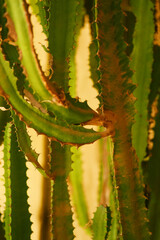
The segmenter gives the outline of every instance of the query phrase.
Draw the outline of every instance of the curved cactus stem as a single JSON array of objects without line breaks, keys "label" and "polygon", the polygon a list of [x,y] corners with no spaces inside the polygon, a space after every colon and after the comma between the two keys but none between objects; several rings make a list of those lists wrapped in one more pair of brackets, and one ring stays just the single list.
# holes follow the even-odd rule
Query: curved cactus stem
[{"label": "curved cactus stem", "polygon": [[31,141],[29,135],[28,135],[25,123],[19,120],[18,116],[15,114],[13,110],[11,111],[14,122],[15,125],[17,130],[17,136],[19,144],[21,149],[24,153],[28,159],[28,161],[30,161],[43,176],[47,178],[51,178],[50,174],[42,167],[38,161],[38,154],[32,149],[31,145]]},{"label": "curved cactus stem", "polygon": [[17,38],[18,44],[22,52],[22,56],[23,56],[22,60],[25,67],[31,84],[36,91],[41,96],[45,99],[47,100],[51,100],[51,96],[50,94],[44,86],[44,85],[41,80],[41,73],[40,73],[33,55],[30,40],[26,18],[25,13],[23,7],[23,2],[20,0],[15,0],[14,2],[10,0],[6,0],[7,5],[7,9],[14,23],[15,29],[17,34]]},{"label": "curved cactus stem", "polygon": [[[17,91],[15,86],[16,80],[13,75],[12,71],[9,67],[8,63],[4,61],[2,54],[0,52],[0,63],[1,61],[0,70],[1,74],[0,83],[1,87],[5,93],[9,100],[15,109],[19,112],[21,117],[23,116],[24,121],[26,121],[29,126],[35,128],[38,132],[43,133],[50,137],[55,138],[62,142],[69,143],[78,144],[80,145],[86,143],[91,143],[105,135],[106,133],[97,133],[92,130],[86,129],[82,127],[78,126],[68,125],[64,123],[66,122],[59,121],[52,118],[48,115],[42,113],[37,109],[33,108],[33,107],[23,100]],[[7,72],[8,76],[6,74]]]},{"label": "curved cactus stem", "polygon": [[[50,82],[48,78],[44,76],[39,66],[39,62],[37,60],[33,46],[31,28],[29,32],[28,25],[30,26],[30,21],[27,25],[27,20],[23,6],[23,2],[21,0],[17,0],[13,1],[7,0],[7,9],[14,23],[15,28],[17,36],[18,45],[22,53],[22,62],[27,73],[28,78],[31,86],[40,99],[43,104],[48,110],[52,112],[58,117],[64,118],[67,122],[71,122],[75,121],[75,125],[76,124],[92,119],[96,113],[85,103],[84,104],[70,99],[66,100],[63,91],[59,89]],[[62,107],[64,103],[65,107]]]}]

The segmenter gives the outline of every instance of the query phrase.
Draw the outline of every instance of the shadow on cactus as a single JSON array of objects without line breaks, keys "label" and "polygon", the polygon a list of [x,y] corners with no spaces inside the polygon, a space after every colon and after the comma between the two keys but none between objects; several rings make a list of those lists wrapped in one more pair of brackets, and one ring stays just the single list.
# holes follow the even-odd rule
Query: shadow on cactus
[{"label": "shadow on cactus", "polygon": [[[49,182],[50,186],[50,194],[49,198],[51,221],[50,225],[51,233],[44,233],[43,239],[68,240],[74,239],[73,215],[68,185],[71,185],[73,190],[72,195],[75,211],[80,225],[92,239],[97,240],[107,239],[112,240],[120,239],[129,240],[160,239],[159,192],[157,188],[159,181],[159,129],[158,125],[159,117],[159,67],[160,61],[158,55],[160,43],[160,23],[159,19],[160,9],[159,1],[143,0],[110,0],[106,1],[98,0],[88,3],[81,0],[47,0],[43,1],[39,0],[0,0],[0,92],[1,96],[0,117],[1,122],[0,143],[4,145],[4,163],[5,193],[6,199],[4,217],[0,217],[2,226],[0,234],[5,240],[18,239],[29,240],[32,233],[27,191],[26,161],[30,161]],[[76,84],[75,57],[77,46],[77,40],[86,14],[89,14],[92,39],[90,46],[90,72],[94,87],[98,92],[99,107],[95,112],[86,102],[81,102],[76,95]],[[82,184],[82,166],[80,149],[73,148],[99,140],[100,152],[99,200],[99,204],[92,220],[89,218],[87,206]],[[43,70],[33,42],[33,27],[31,19],[32,15],[36,16],[41,25],[49,47],[43,46],[49,57],[49,71],[47,75]],[[27,126],[35,129],[38,134],[44,134],[48,139],[47,150],[49,168],[43,168],[38,161],[38,155],[32,148],[30,137],[27,131]],[[108,174],[110,194],[109,203],[104,199],[106,188],[103,189],[106,170],[106,165],[109,170]],[[94,125],[99,127],[99,131],[88,128],[87,125]],[[155,133],[155,137],[150,137],[151,128]],[[154,121],[154,128],[150,123]],[[150,199],[145,200],[149,195]]]}]

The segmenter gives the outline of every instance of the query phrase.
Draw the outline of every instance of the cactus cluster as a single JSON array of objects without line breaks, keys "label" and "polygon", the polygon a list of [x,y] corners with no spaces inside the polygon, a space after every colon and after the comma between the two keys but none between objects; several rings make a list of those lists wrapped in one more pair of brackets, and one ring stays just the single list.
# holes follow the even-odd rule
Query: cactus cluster
[{"label": "cactus cluster", "polygon": [[[27,188],[26,161],[30,161],[50,183],[50,195],[49,199],[51,220],[50,226],[51,230],[50,239],[60,240],[65,239],[70,240],[74,239],[73,211],[70,201],[72,193],[73,202],[79,223],[93,240],[150,240],[160,240],[159,193],[160,170],[159,157],[159,139],[160,135],[159,114],[160,40],[160,4],[158,0],[86,0],[0,0],[0,130],[0,144],[4,146],[3,154],[6,204],[4,215],[0,221],[0,233],[1,239],[11,240],[18,239],[31,240],[31,215],[29,211]],[[80,150],[82,145],[92,143],[98,140],[100,147],[101,166],[99,180],[99,199],[103,191],[105,168],[104,160],[107,161],[109,172],[108,177],[110,184],[110,196],[109,205],[105,201],[97,207],[93,220],[89,219],[82,183],[82,172]],[[75,88],[76,84],[75,57],[77,46],[77,40],[84,22],[85,14],[89,14],[92,41],[89,48],[90,52],[89,66],[93,87],[97,89],[99,105],[96,111],[91,108],[86,101],[82,102],[77,98]],[[32,15],[36,16],[42,27],[48,47],[42,46],[48,55],[48,75],[44,72],[34,45],[33,24],[31,19]],[[39,134],[45,135],[47,139],[48,165],[46,169],[38,162],[38,155],[32,146],[27,127],[33,128]],[[92,125],[98,126],[97,131],[85,126]],[[104,148],[108,154],[108,159],[104,158]],[[151,137],[150,131],[154,131],[154,136]],[[69,184],[73,191],[69,191]]]}]

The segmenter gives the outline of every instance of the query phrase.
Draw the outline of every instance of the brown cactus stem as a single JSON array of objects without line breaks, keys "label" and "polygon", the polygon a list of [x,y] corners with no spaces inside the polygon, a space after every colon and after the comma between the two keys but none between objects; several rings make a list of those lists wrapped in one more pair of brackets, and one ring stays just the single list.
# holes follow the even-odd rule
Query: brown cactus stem
[{"label": "brown cactus stem", "polygon": [[[130,132],[127,124],[127,120],[123,116],[116,124],[115,129],[116,127],[114,141],[115,145],[114,150],[114,160],[115,174],[118,192],[119,203],[121,220],[122,225],[123,239],[129,240],[136,240],[149,239],[148,228],[147,224],[146,213],[143,194],[143,190],[142,183],[138,166],[138,160],[135,151],[131,145],[131,141]],[[124,116],[124,114],[121,115]]]},{"label": "brown cactus stem", "polygon": [[122,24],[122,11],[120,6],[121,2],[120,0],[109,0],[107,1],[97,0],[97,16],[98,32],[99,50],[98,55],[100,59],[100,65],[99,69],[101,73],[102,95],[102,112],[105,118],[104,123],[110,123],[110,128],[115,132],[112,136],[115,145],[114,150],[114,163],[116,182],[118,190],[119,208],[122,227],[123,240],[145,240],[149,239],[149,234],[147,226],[145,203],[143,195],[142,179],[141,178],[138,166],[138,159],[132,146],[131,135],[131,128],[133,123],[134,109],[134,97],[132,93],[134,88],[130,78],[132,74],[131,70],[129,68],[129,61],[125,53],[125,44],[123,38],[124,30]]}]

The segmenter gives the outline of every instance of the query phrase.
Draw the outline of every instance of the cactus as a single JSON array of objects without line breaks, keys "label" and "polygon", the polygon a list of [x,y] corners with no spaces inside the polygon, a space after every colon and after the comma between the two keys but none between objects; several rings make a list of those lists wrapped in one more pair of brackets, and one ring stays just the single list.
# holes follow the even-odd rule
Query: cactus
[{"label": "cactus", "polygon": [[[27,169],[26,162],[30,161],[49,183],[50,193],[48,202],[50,211],[50,224],[51,232],[46,234],[51,239],[60,240],[65,239],[70,240],[75,239],[74,226],[74,213],[76,215],[80,225],[92,239],[97,240],[103,239],[114,240],[118,239],[129,240],[160,240],[159,195],[158,185],[159,179],[159,125],[158,127],[160,105],[159,94],[159,71],[160,67],[159,48],[160,20],[159,22],[160,6],[158,0],[96,0],[88,2],[83,0],[28,0],[0,0],[0,124],[0,144],[4,146],[3,155],[4,181],[6,202],[4,214],[0,212],[0,235],[2,239],[10,240],[19,239],[31,239],[32,225],[28,201]],[[89,62],[90,73],[94,87],[98,93],[97,97],[99,105],[96,111],[91,108],[86,101],[82,102],[76,95],[76,64],[75,57],[77,46],[77,40],[85,18],[89,14],[92,41],[89,48],[90,53]],[[99,140],[100,152],[99,183],[98,204],[93,218],[89,217],[82,180],[83,176],[81,156],[81,145],[90,144]],[[31,18],[34,14],[42,27],[48,47],[42,46],[48,55],[48,75],[44,72],[33,42],[33,27]],[[43,166],[39,163],[37,152],[32,148],[31,140],[27,130],[28,127],[33,128],[39,134],[45,135],[48,143],[46,147],[48,168]],[[105,197],[106,192],[105,181],[106,168],[108,169],[109,188],[110,194],[108,202]],[[97,130],[90,129],[86,125],[95,125]],[[150,131],[154,131],[154,137],[150,138]],[[155,123],[153,128],[151,122]]]}]

